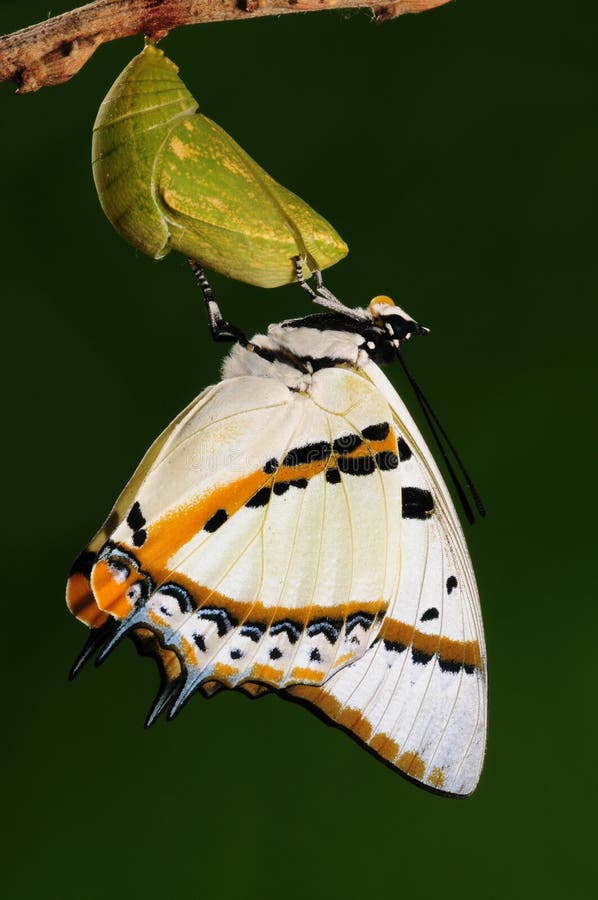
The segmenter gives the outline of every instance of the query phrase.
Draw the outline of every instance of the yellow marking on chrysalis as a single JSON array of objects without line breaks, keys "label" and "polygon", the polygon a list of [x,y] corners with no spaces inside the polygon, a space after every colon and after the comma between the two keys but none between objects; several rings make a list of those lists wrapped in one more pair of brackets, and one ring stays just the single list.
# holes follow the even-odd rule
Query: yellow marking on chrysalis
[{"label": "yellow marking on chrysalis", "polygon": [[193,159],[195,155],[193,146],[185,143],[177,137],[172,137],[170,144],[171,149],[178,159],[183,160]]},{"label": "yellow marking on chrysalis", "polygon": [[379,635],[380,639],[402,644],[431,655],[437,653],[442,660],[475,667],[481,669],[482,663],[480,648],[478,641],[460,641],[437,635],[420,632],[410,624],[386,617],[381,627]]},{"label": "yellow marking on chrysalis", "polygon": [[441,789],[443,788],[445,783],[445,779],[444,775],[442,771],[439,767],[435,767],[430,774],[427,780],[427,783],[436,788]]},{"label": "yellow marking on chrysalis", "polygon": [[369,742],[369,746],[380,756],[388,761],[393,762],[396,758],[399,752],[399,746],[397,742],[393,740],[390,736],[382,732],[378,732]]},{"label": "yellow marking on chrysalis", "polygon": [[275,668],[266,664],[255,663],[251,670],[251,676],[259,680],[278,683],[284,677],[284,671]]},{"label": "yellow marking on chrysalis", "polygon": [[303,681],[321,682],[325,677],[327,673],[324,671],[316,670],[304,667],[295,667],[291,672],[291,677]]},{"label": "yellow marking on chrysalis", "polygon": [[410,751],[402,754],[396,762],[397,767],[399,768],[407,774],[417,779],[422,779],[424,775],[426,766],[422,758],[415,752]]}]

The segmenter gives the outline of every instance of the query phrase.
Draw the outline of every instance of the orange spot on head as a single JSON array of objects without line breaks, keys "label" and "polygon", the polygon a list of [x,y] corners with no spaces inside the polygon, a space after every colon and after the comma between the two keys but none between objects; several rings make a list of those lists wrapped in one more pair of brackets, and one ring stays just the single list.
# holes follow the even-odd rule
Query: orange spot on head
[{"label": "orange spot on head", "polygon": [[385,295],[378,295],[372,299],[368,306],[368,312],[376,319],[380,313],[379,307],[384,305],[391,306],[395,306],[394,301],[389,297]]},{"label": "orange spot on head", "polygon": [[425,771],[425,763],[416,752],[409,751],[402,754],[397,761],[396,764],[402,771],[414,778],[418,779],[422,779]]},{"label": "orange spot on head", "polygon": [[379,732],[373,737],[369,743],[369,746],[380,756],[388,761],[394,761],[398,754],[399,750],[399,745],[385,733]]}]

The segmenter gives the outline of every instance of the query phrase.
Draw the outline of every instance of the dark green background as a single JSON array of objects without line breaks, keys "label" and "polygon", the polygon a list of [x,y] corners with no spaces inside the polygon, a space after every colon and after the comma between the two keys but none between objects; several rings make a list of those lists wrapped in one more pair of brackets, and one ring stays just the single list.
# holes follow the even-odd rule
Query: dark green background
[{"label": "dark green background", "polygon": [[[163,43],[206,113],[217,120],[271,173],[326,214],[350,244],[350,256],[327,275],[331,288],[349,304],[365,304],[376,293],[388,293],[433,330],[429,337],[409,347],[409,359],[470,466],[490,510],[486,523],[467,530],[483,599],[491,677],[489,749],[480,788],[469,801],[443,800],[415,788],[300,708],[271,697],[254,704],[235,694],[193,701],[176,721],[143,731],[143,717],[158,682],[153,666],[125,645],[99,672],[89,668],[71,685],[65,675],[86,634],[63,606],[64,581],[71,561],[95,530],[151,440],[202,387],[217,378],[222,349],[210,345],[199,298],[184,260],[173,255],[159,264],[139,255],[117,237],[98,208],[89,165],[91,128],[98,104],[123,65],[142,47],[140,38],[107,45],[70,84],[23,97],[1,85],[3,405],[4,435],[3,652],[4,674],[3,892],[8,898],[245,897],[549,897],[587,897],[592,817],[588,788],[596,772],[592,681],[595,677],[595,504],[589,495],[595,464],[592,371],[596,323],[596,12],[590,3],[457,1],[439,10],[376,27],[367,13],[308,15],[180,30]],[[266,292],[213,277],[225,313],[252,332],[277,319],[308,312],[308,300],[296,286]],[[46,17],[48,1],[2,0],[0,31],[10,31]],[[398,371],[393,377],[413,408]],[[76,5],[63,1],[51,13]]]}]

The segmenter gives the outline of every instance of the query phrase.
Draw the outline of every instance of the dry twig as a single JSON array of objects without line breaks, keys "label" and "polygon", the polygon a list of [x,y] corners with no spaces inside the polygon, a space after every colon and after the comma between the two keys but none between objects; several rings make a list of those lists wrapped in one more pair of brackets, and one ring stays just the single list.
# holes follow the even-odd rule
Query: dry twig
[{"label": "dry twig", "polygon": [[362,0],[97,0],[87,5],[0,38],[0,80],[13,80],[22,94],[67,81],[77,73],[101,44],[130,35],[144,34],[155,39],[163,38],[170,30],[181,26],[227,20],[235,20],[287,13],[363,7],[370,8],[377,19],[381,21],[443,5],[450,0],[395,0],[385,3]]}]

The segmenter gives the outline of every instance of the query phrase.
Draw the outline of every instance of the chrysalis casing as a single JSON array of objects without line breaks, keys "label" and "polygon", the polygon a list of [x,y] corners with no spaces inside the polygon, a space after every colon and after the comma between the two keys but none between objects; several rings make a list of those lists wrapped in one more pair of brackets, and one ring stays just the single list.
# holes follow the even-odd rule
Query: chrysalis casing
[{"label": "chrysalis casing", "polygon": [[164,257],[172,248],[220,273],[262,287],[275,287],[295,280],[294,256],[302,258],[304,275],[331,266],[345,256],[349,249],[329,223],[298,197],[277,183],[218,125],[197,111],[198,104],[178,76],[178,67],[153,45],[148,45],[119,75],[100,107],[94,127],[92,152],[94,180],[103,210],[121,236],[154,259]]}]

